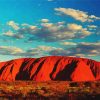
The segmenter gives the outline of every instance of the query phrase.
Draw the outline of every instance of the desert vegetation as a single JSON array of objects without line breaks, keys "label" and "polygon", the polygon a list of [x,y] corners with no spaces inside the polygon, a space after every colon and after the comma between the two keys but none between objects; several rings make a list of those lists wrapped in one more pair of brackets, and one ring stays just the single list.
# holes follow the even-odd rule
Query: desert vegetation
[{"label": "desert vegetation", "polygon": [[0,82],[0,100],[13,100],[11,99],[19,100],[24,100],[22,99],[31,100],[61,100],[59,99],[68,100],[99,100],[100,96],[100,81],[82,82],[78,82],[62,81],[47,81],[43,82],[27,81],[23,81],[7,82],[2,82],[4,81]]}]

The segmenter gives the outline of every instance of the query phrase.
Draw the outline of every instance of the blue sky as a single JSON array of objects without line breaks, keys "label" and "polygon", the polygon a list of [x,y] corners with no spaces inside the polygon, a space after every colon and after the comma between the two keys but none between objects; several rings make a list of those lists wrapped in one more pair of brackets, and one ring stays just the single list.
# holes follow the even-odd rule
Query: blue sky
[{"label": "blue sky", "polygon": [[100,38],[99,40],[100,34],[100,13],[99,11],[100,7],[99,6],[100,4],[99,0],[0,0],[0,52],[0,60],[3,61],[16,58],[25,57],[38,57],[52,55],[56,55],[61,56],[59,55],[67,56],[84,57],[100,61]]}]

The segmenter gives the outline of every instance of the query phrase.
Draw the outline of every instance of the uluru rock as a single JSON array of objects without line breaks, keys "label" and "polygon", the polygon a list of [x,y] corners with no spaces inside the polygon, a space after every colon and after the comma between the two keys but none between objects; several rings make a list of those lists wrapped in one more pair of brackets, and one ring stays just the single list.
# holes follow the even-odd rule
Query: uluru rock
[{"label": "uluru rock", "polygon": [[25,58],[17,59],[9,61],[3,62],[0,63],[0,81],[8,81],[25,80],[43,81],[50,81],[48,80],[59,81],[89,81],[100,80],[100,62],[99,62],[92,60],[84,58],[67,57],[65,56],[46,56],[48,57],[34,58]]}]

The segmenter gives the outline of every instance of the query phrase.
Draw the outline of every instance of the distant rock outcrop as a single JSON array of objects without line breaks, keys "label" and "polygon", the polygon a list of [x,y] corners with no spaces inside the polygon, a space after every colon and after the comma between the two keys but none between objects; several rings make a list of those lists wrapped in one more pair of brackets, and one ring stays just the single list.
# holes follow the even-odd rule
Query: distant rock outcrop
[{"label": "distant rock outcrop", "polygon": [[0,81],[9,81],[22,80],[26,80],[43,81],[53,80],[66,81],[89,81],[100,80],[100,62],[97,62],[93,60],[82,58],[69,57],[63,56],[47,56],[49,57],[33,58],[25,58],[17,59],[5,62],[1,62],[0,65]]}]

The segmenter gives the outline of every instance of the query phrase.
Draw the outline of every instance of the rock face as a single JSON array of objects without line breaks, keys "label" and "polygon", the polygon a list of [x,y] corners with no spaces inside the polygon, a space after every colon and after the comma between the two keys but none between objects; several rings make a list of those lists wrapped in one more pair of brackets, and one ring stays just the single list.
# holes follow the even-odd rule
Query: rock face
[{"label": "rock face", "polygon": [[100,80],[100,62],[97,62],[93,60],[82,58],[67,57],[63,56],[47,56],[49,57],[33,58],[25,58],[17,59],[5,62],[1,62],[0,65],[0,81],[9,81],[22,80],[26,80],[43,81],[55,80],[64,81],[89,81]]}]

